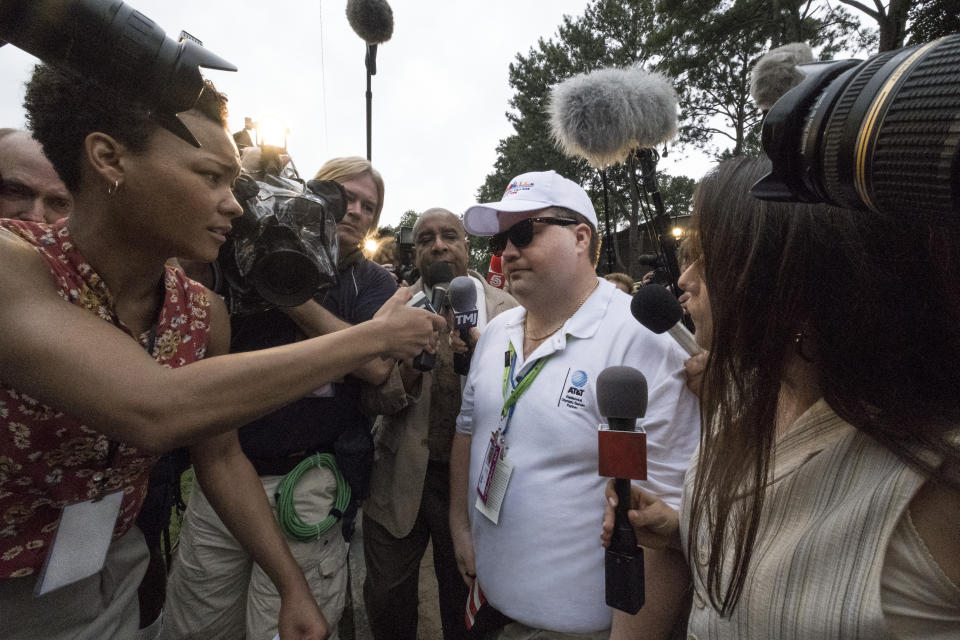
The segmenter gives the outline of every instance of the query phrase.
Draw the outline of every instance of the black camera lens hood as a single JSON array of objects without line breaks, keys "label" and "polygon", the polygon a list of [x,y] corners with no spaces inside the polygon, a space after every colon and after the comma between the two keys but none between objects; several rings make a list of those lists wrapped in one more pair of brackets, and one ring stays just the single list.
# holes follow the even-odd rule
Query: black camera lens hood
[{"label": "black camera lens hood", "polygon": [[863,61],[852,59],[839,61],[817,62],[797,66],[806,76],[800,83],[781,97],[767,113],[763,123],[761,144],[765,152],[773,162],[772,172],[753,185],[751,192],[755,197],[766,200],[819,202],[822,198],[816,193],[811,191],[804,177],[807,171],[803,143],[810,140],[807,117],[811,109],[821,100],[831,98],[823,94],[824,90],[835,78],[859,65]]}]

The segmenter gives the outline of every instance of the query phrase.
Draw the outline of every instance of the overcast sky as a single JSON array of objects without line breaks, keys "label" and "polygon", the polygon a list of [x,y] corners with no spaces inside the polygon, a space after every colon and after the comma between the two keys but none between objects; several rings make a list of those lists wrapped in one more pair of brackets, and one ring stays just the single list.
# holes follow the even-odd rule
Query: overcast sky
[{"label": "overcast sky", "polygon": [[[385,176],[386,194],[381,224],[395,224],[405,210],[442,206],[459,214],[474,201],[476,191],[493,167],[497,142],[513,132],[505,116],[512,91],[508,83],[508,66],[518,52],[526,54],[539,38],[554,37],[563,15],[582,16],[587,0],[488,0],[479,3],[460,0],[390,0],[396,22],[392,39],[379,47],[377,75],[373,79],[373,164]],[[330,156],[365,155],[365,45],[346,22],[344,1],[137,0],[128,3],[159,24],[174,40],[182,29],[201,39],[206,47],[239,67],[239,73],[205,72],[229,97],[232,131],[242,128],[244,116],[274,115],[285,120],[290,130],[288,146],[302,177],[309,178]],[[0,126],[23,127],[23,86],[36,59],[9,45],[0,48]],[[677,151],[662,165],[669,171],[699,178],[708,165],[702,158],[684,160]]]}]

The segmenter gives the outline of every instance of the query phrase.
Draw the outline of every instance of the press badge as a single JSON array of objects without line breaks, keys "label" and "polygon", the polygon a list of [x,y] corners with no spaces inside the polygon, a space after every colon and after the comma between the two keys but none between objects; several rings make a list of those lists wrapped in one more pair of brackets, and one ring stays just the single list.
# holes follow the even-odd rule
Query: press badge
[{"label": "press badge", "polygon": [[492,432],[490,441],[485,456],[484,463],[481,469],[477,486],[477,492],[482,502],[486,503],[488,499],[491,483],[494,477],[494,473],[501,456],[502,447],[499,436],[499,428],[496,432]]},{"label": "press badge", "polygon": [[513,465],[505,455],[505,448],[502,442],[498,437],[498,432],[493,432],[477,486],[478,494],[475,504],[477,510],[495,524],[498,524],[501,507],[509,481],[514,469]]},{"label": "press badge", "polygon": [[103,495],[99,500],[90,500],[70,505],[63,509],[55,536],[33,593],[40,596],[96,574],[103,568],[121,506],[124,491],[116,491]]}]

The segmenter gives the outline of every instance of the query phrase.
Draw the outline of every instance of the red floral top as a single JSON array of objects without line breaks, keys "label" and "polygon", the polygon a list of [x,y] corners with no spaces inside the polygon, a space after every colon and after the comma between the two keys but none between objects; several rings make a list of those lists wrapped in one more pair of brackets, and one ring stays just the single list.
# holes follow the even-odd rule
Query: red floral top
[{"label": "red floral top", "polygon": [[[98,490],[92,476],[105,468],[110,439],[74,419],[4,384],[0,373],[0,550],[0,579],[31,575],[40,569],[55,533],[63,506],[93,498]],[[169,367],[181,367],[204,357],[209,337],[209,291],[168,265],[164,276],[165,296],[154,330],[137,338],[145,348],[155,335],[152,355],[159,364]],[[114,301],[104,282],[77,251],[63,220],[53,225],[3,219],[0,225],[32,244],[48,264],[62,298],[85,309],[129,334],[114,312]],[[156,459],[122,443],[116,452],[104,486],[107,492],[122,489],[124,494],[114,536],[116,540],[132,527],[145,495],[149,473]]]}]

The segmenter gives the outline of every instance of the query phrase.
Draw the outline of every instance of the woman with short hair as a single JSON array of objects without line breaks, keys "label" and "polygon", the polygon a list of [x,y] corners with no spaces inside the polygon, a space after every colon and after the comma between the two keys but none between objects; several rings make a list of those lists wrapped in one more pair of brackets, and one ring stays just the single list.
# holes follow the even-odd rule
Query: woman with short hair
[{"label": "woman with short hair", "polygon": [[190,444],[197,477],[221,514],[285,596],[278,627],[283,638],[323,638],[329,630],[275,524],[256,475],[238,446],[234,428],[304,395],[376,356],[409,357],[432,345],[433,320],[423,311],[405,308],[402,293],[371,322],[331,335],[276,349],[222,357],[229,343],[229,323],[224,302],[165,263],[173,256],[211,262],[241,210],[230,189],[240,169],[236,148],[225,126],[225,98],[207,82],[195,106],[177,117],[201,144],[195,147],[159,124],[169,119],[88,79],[39,65],[27,87],[25,104],[30,127],[75,199],[71,216],[52,225],[12,220],[0,220],[0,428],[8,435],[0,439],[0,638],[132,638],[138,626],[136,591],[148,559],[142,537],[133,527],[157,453]]}]

